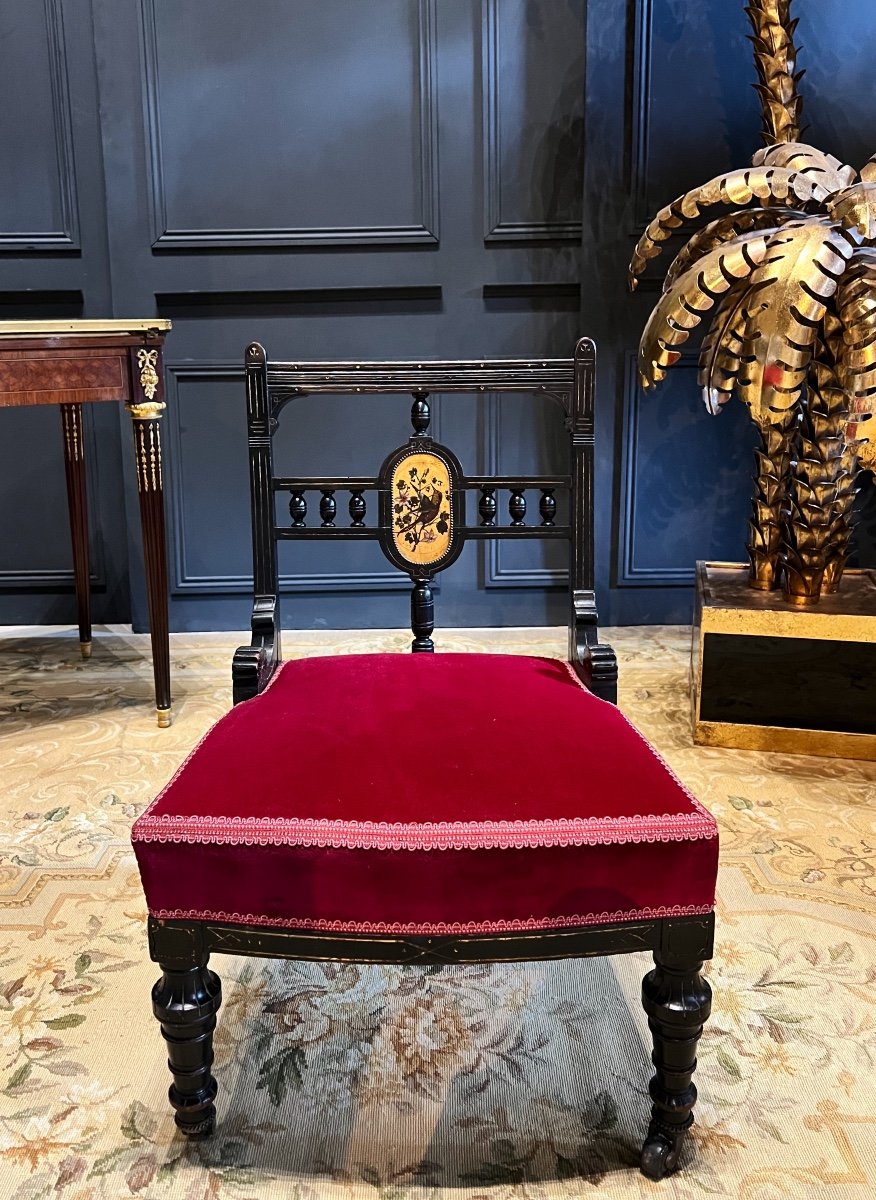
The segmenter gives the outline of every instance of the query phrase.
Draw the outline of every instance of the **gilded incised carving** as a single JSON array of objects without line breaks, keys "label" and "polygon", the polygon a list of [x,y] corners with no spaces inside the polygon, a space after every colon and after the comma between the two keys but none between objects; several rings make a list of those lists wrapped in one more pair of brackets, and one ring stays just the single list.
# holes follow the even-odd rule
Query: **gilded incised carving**
[{"label": "gilded incised carving", "polygon": [[146,493],[150,491],[159,492],[163,487],[160,443],[157,424],[142,422],[135,422],[135,443],[139,491]]},{"label": "gilded incised carving", "polygon": [[866,423],[876,411],[876,158],[859,172],[800,140],[801,99],[790,0],[752,0],[746,9],[751,22],[766,147],[755,153],[750,168],[728,172],[677,198],[658,213],[638,242],[628,270],[632,289],[649,260],[660,254],[671,236],[713,206],[733,208],[694,233],[668,269],[662,295],[648,320],[638,349],[641,386],[653,388],[681,356],[680,347],[705,318],[709,326],[701,343],[699,380],[708,412],[716,415],[734,392],[747,406],[760,434],[749,537],[750,587],[768,591],[781,584],[786,600],[805,606],[838,589],[848,554],[857,469],[876,467],[876,426],[869,438]]},{"label": "gilded incised carving", "polygon": [[81,417],[78,407],[73,405],[61,405],[63,427],[67,456],[71,462],[77,462],[82,458],[81,433]]}]

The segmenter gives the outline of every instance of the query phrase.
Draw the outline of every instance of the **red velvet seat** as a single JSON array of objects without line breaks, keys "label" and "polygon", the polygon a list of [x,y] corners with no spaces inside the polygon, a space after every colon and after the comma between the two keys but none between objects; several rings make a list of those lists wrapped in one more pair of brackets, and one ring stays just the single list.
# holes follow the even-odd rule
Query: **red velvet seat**
[{"label": "red velvet seat", "polygon": [[487,654],[388,654],[304,659],[281,665],[265,692],[234,708],[208,733],[152,806],[135,822],[133,839],[150,911],[156,917],[342,931],[440,934],[550,928],[712,912],[717,865],[716,823],[620,712],[585,689],[567,664],[551,659]]}]

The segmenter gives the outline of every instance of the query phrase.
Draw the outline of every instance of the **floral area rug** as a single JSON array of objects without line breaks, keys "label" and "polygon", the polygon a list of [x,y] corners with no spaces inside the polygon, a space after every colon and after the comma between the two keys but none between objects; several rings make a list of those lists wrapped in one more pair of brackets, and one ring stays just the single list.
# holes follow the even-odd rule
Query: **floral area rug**
[{"label": "floral area rug", "polygon": [[[216,1037],[219,1122],[212,1140],[189,1145],[176,1133],[168,1105],[164,1047],[148,1001],[156,970],[145,951],[144,904],[128,839],[129,825],[230,701],[229,665],[234,635],[176,635],[172,645],[176,723],[166,731],[153,725],[148,640],[116,629],[97,634],[93,659],[83,664],[71,633],[0,636],[0,1196],[7,1200],[315,1200],[563,1200],[596,1194],[618,1200],[693,1200],[716,1195],[746,1200],[873,1200],[876,1178],[876,764],[694,747],[690,741],[687,692],[688,630],[649,628],[610,631],[621,662],[621,705],[720,821],[722,841],[717,955],[708,972],[715,994],[713,1015],[701,1043],[697,1120],[681,1173],[656,1186],[637,1174],[637,1152],[648,1118],[649,1041],[637,994],[647,957],[526,965],[412,968],[266,962],[216,956],[225,994]],[[560,631],[443,633],[446,649],[562,654]],[[290,654],[406,648],[409,634],[288,634]]]}]

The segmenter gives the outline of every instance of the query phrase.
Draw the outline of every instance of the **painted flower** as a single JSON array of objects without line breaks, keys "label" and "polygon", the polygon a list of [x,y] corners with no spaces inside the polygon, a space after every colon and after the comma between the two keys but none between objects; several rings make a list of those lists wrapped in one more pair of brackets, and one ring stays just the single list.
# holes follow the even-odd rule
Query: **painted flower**
[{"label": "painted flower", "polygon": [[45,1018],[48,1014],[42,1009],[40,998],[31,991],[22,990],[15,994],[8,1006],[4,1005],[0,1017],[0,1045],[14,1060],[22,1045],[46,1033]]},{"label": "painted flower", "polygon": [[723,964],[729,967],[742,965],[746,961],[747,955],[746,949],[736,941],[728,941],[720,944],[716,947],[716,958],[720,959]]},{"label": "painted flower", "polygon": [[41,975],[54,975],[64,969],[66,965],[65,960],[57,958],[38,956],[32,960],[27,969],[29,974],[40,976]]},{"label": "painted flower", "polygon": [[118,1089],[103,1083],[98,1078],[93,1078],[84,1083],[71,1085],[64,1098],[64,1102],[81,1108],[88,1107],[102,1106],[117,1093]]},{"label": "painted flower", "polygon": [[472,1037],[458,1009],[446,997],[422,996],[416,998],[399,1012],[388,1030],[389,1041],[405,1076],[422,1075],[437,1077],[455,1071],[472,1047]]},{"label": "painted flower", "polygon": [[783,1075],[792,1077],[797,1074],[797,1063],[785,1045],[767,1041],[759,1047],[754,1057],[758,1069],[767,1071],[778,1076]]},{"label": "painted flower", "polygon": [[320,1006],[318,1000],[310,994],[302,993],[279,1000],[267,1002],[263,1010],[275,1017],[278,1032],[292,1035],[293,1042],[298,1045],[315,1044],[327,1039],[332,1033],[333,1023]]},{"label": "painted flower", "polygon": [[71,1149],[71,1142],[59,1128],[49,1112],[30,1115],[21,1121],[0,1120],[0,1158],[21,1165],[28,1165],[33,1171],[47,1156]]}]

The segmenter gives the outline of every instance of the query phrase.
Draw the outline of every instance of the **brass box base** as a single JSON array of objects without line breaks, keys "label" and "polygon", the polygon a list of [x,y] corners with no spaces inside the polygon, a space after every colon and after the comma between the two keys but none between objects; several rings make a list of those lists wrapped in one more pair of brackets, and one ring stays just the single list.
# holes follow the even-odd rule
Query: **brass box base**
[{"label": "brass box base", "polygon": [[747,587],[748,567],[738,563],[697,563],[696,602],[692,642],[691,685],[694,742],[702,745],[876,760],[876,571],[847,570],[838,593],[823,597],[817,606],[802,609],[784,601],[780,592],[761,592]]}]

